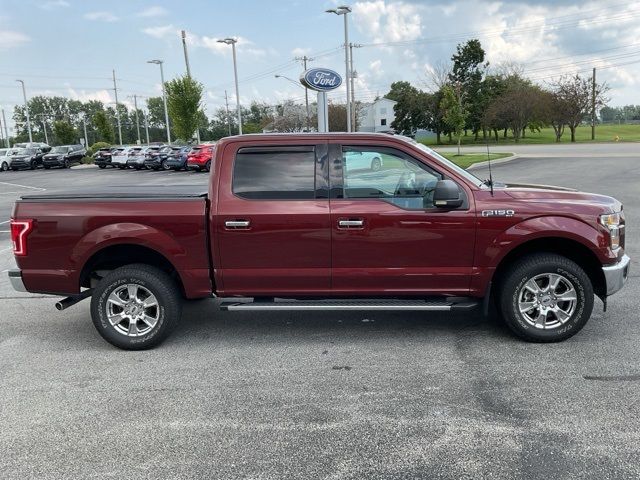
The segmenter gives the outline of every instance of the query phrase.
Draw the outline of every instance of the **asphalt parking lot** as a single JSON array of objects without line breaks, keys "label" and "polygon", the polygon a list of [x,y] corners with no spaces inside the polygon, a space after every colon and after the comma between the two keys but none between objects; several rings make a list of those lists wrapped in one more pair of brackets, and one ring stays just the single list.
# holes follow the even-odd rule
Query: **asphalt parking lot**
[{"label": "asphalt parking lot", "polygon": [[[638,299],[640,295],[640,147],[638,154],[608,158],[526,158],[494,166],[493,176],[497,180],[563,185],[615,196],[624,202],[628,226],[627,251],[633,259],[631,278],[623,291],[611,298],[606,314],[597,300],[593,316],[581,333],[564,343],[545,345],[522,343],[494,320],[477,315],[426,315],[422,313],[334,312],[276,313],[218,312],[215,299],[187,303],[180,328],[159,349],[142,352],[118,351],[100,338],[90,321],[88,301],[60,313],[53,308],[54,298],[19,294],[10,290],[4,273],[0,281],[0,478],[131,478],[376,479],[445,478],[619,479],[640,478],[640,376]],[[108,184],[131,185],[173,183],[204,185],[208,175],[192,173],[102,170],[86,169],[0,173],[0,223],[8,219],[15,196],[27,190]],[[0,233],[0,271],[13,264],[7,233]],[[483,167],[474,172],[484,178],[488,173]]]}]

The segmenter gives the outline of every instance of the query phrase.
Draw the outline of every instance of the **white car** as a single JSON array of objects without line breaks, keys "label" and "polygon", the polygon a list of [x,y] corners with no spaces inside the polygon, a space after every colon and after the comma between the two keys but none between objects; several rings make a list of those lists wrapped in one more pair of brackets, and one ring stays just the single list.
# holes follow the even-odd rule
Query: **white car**
[{"label": "white car", "polygon": [[11,155],[13,152],[13,150],[8,148],[3,148],[1,149],[0,150],[0,171],[5,172],[5,171],[9,170],[11,163]]},{"label": "white car", "polygon": [[118,149],[112,153],[112,158],[111,162],[113,166],[122,169],[127,169],[127,162],[130,156],[132,157],[136,155],[142,148],[138,146],[130,146],[128,147],[123,147]]},{"label": "white car", "polygon": [[376,152],[356,151],[355,152],[347,151],[344,155],[345,168],[347,171],[352,170],[369,170],[375,172],[379,171],[383,165],[383,161],[380,153]]}]

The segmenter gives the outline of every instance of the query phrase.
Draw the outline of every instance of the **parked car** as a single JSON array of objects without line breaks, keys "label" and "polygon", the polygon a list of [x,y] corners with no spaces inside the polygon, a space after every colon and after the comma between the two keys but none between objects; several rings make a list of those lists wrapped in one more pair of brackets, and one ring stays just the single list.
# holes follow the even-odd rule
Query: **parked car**
[{"label": "parked car", "polygon": [[11,157],[10,157],[12,150],[12,149],[7,148],[4,148],[0,149],[0,171],[4,172],[8,170],[9,170],[11,162]]},{"label": "parked car", "polygon": [[132,157],[136,155],[143,147],[137,146],[127,146],[125,147],[119,147],[118,150],[112,153],[111,162],[114,167],[116,166],[121,169],[125,169],[129,166],[127,164],[130,156]]},{"label": "parked car", "polygon": [[214,150],[214,144],[201,144],[192,148],[187,157],[187,169],[199,171],[210,171],[212,157],[212,153]]},{"label": "parked car", "polygon": [[96,151],[93,156],[94,162],[99,168],[104,169],[108,166],[115,167],[111,162],[113,152],[119,151],[117,147],[104,147]]},{"label": "parked car", "polygon": [[29,148],[16,148],[11,156],[11,161],[10,168],[15,171],[21,169],[35,169],[43,165],[43,160],[44,152],[39,148],[27,147]]},{"label": "parked car", "polygon": [[178,151],[174,151],[168,155],[165,165],[168,169],[172,169],[177,171],[182,169],[187,170],[187,158],[189,153],[193,148],[189,146],[180,148]]},{"label": "parked car", "polygon": [[167,146],[165,145],[158,149],[150,152],[150,154],[147,154],[145,159],[144,164],[147,169],[158,170],[160,169],[167,170],[169,169],[166,164],[168,158],[172,153],[180,151],[181,147],[175,146]]},{"label": "parked car", "polygon": [[127,166],[138,170],[145,168],[145,160],[152,158],[153,154],[158,152],[164,145],[150,145],[144,147],[129,154],[127,162]]},{"label": "parked car", "polygon": [[[216,146],[208,187],[124,187],[101,190],[26,193],[15,204],[10,229],[18,269],[7,272],[13,287],[23,292],[70,295],[56,305],[61,310],[91,296],[91,316],[100,336],[117,347],[136,350],[158,345],[179,322],[183,296],[190,299],[214,296],[224,298],[219,307],[229,311],[344,310],[487,311],[494,302],[507,325],[517,336],[532,342],[560,342],[580,332],[592,314],[595,294],[604,301],[623,287],[629,275],[630,258],[625,254],[625,221],[622,204],[614,198],[556,187],[482,181],[425,146],[405,138],[380,134],[322,134],[248,135],[224,138]],[[351,152],[384,154],[389,167],[375,173],[346,168]]]},{"label": "parked car", "polygon": [[383,165],[383,155],[377,152],[368,152],[354,151],[345,153],[346,159],[345,165],[348,170],[370,170],[373,172],[379,171]]},{"label": "parked car", "polygon": [[40,149],[43,153],[47,153],[53,148],[46,143],[42,142],[27,142],[25,143],[18,143],[14,145],[14,148],[33,148]]},{"label": "parked car", "polygon": [[51,149],[51,151],[43,156],[43,165],[46,170],[52,167],[57,167],[68,168],[75,163],[80,163],[81,159],[87,154],[86,150],[82,145],[78,144],[76,145],[56,146]]}]

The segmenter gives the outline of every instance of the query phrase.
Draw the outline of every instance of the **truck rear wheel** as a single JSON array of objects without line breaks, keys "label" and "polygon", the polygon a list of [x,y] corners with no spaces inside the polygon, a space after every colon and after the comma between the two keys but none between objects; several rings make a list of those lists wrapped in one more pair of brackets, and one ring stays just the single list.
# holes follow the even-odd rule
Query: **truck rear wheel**
[{"label": "truck rear wheel", "polygon": [[581,267],[567,258],[556,254],[541,253],[528,256],[514,263],[506,273],[499,292],[499,305],[505,322],[514,333],[527,341],[544,343],[561,341],[571,337],[583,328],[590,317],[593,309],[594,297],[593,287],[589,278]]},{"label": "truck rear wheel", "polygon": [[181,310],[181,300],[175,282],[164,272],[154,267],[142,264],[132,264],[114,270],[101,279],[94,291],[91,302],[91,314],[94,325],[103,338],[116,347],[128,350],[139,350],[151,348],[161,343],[170,333],[179,321]]}]

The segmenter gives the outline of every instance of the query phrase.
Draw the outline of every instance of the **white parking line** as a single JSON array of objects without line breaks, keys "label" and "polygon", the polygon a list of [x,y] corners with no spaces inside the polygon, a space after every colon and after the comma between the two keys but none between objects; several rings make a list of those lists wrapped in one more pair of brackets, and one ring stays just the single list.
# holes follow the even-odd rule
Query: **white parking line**
[{"label": "white parking line", "polygon": [[0,182],[0,184],[8,185],[21,188],[25,188],[35,190],[42,191],[46,190],[45,188],[35,187],[18,184],[11,183],[7,182]]},{"label": "white parking line", "polygon": [[0,253],[4,253],[10,251],[12,251],[13,247],[10,247],[0,250]]},{"label": "white parking line", "polygon": [[5,221],[1,222],[0,221],[0,225],[2,225],[10,222],[10,220]]}]

